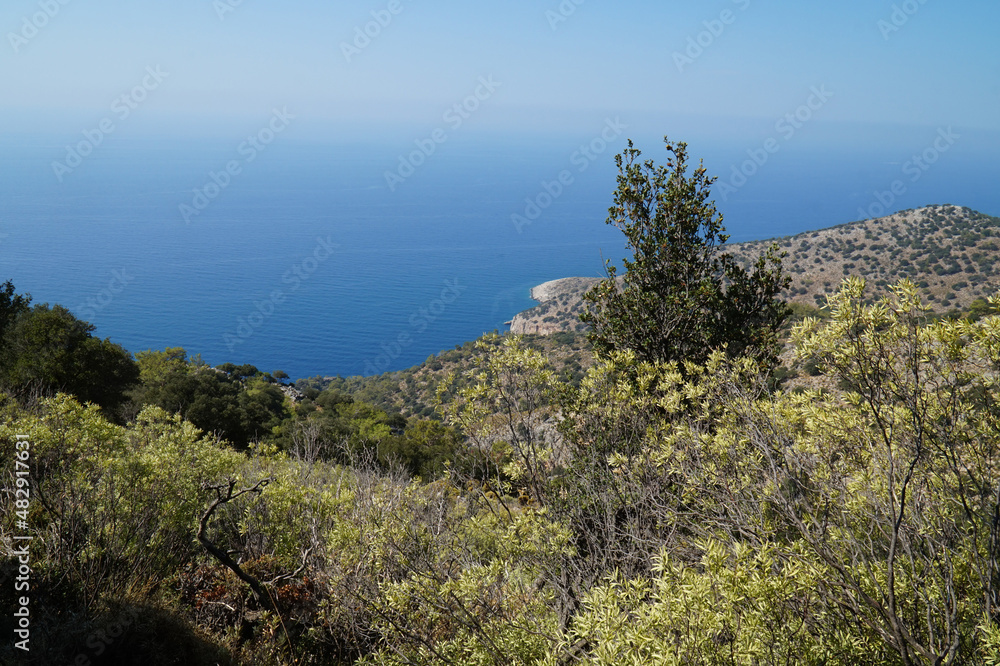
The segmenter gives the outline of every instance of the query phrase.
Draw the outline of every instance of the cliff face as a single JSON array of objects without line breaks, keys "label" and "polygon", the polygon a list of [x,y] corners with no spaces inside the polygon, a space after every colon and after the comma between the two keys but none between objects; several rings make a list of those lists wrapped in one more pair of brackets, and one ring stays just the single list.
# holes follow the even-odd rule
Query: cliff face
[{"label": "cliff face", "polygon": [[[774,241],[788,254],[783,265],[793,282],[783,296],[786,300],[818,307],[824,306],[827,297],[837,291],[843,278],[853,274],[866,278],[871,296],[883,296],[899,279],[908,278],[918,286],[925,302],[938,313],[968,306],[973,300],[992,295],[1000,286],[1000,219],[955,206],[945,205],[904,211],[882,218],[849,223],[825,229],[772,240],[733,244],[723,248],[749,267]],[[532,289],[532,297],[541,304],[515,316],[511,325],[511,332],[548,334],[587,329],[577,318],[584,308],[583,294],[600,280],[596,278],[567,278],[544,283]]]},{"label": "cliff face", "polygon": [[517,334],[549,334],[566,331],[583,331],[587,327],[578,320],[584,308],[583,294],[600,281],[600,278],[589,278],[575,277],[555,280],[539,285],[531,289],[531,297],[541,304],[515,316],[511,323],[511,332]]}]

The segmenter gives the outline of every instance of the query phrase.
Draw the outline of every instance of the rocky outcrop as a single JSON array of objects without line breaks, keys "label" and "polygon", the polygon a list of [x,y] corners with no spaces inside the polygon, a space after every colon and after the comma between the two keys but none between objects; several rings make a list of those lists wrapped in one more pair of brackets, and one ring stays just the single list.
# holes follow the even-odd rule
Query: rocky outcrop
[{"label": "rocky outcrop", "polygon": [[530,296],[541,304],[515,316],[510,325],[511,332],[517,334],[550,334],[559,332],[585,330],[586,326],[578,320],[584,308],[583,294],[599,282],[601,278],[570,277],[550,281],[532,288]]},{"label": "rocky outcrop", "polygon": [[295,387],[290,385],[280,384],[279,387],[283,394],[296,404],[300,402],[304,399],[305,395]]}]

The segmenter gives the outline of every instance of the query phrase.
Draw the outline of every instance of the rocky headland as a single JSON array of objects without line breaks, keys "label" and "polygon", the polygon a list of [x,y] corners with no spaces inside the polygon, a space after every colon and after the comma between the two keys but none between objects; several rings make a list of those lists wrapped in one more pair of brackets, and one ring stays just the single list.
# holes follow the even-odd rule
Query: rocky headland
[{"label": "rocky headland", "polygon": [[[995,294],[1000,287],[1000,219],[966,208],[950,205],[938,205],[899,212],[885,217],[854,222],[770,240],[754,241],[728,245],[725,249],[746,265],[752,264],[773,242],[785,253],[784,266],[792,280],[785,297],[788,301],[821,308],[848,275],[865,277],[872,297],[886,294],[891,286],[906,277],[917,285],[926,303],[937,313],[967,308],[973,301]],[[578,319],[585,306],[582,296],[601,279],[576,277],[553,280],[534,287],[530,294],[540,304],[515,316],[511,322],[511,332],[521,334],[549,334],[587,329]]]}]

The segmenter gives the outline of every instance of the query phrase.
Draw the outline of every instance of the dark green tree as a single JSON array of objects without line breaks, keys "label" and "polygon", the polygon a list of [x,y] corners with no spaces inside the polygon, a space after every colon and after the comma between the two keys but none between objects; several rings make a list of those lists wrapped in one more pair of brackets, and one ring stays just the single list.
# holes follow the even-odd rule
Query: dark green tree
[{"label": "dark green tree", "polygon": [[982,318],[996,313],[996,308],[985,299],[981,298],[977,298],[969,304],[966,315],[969,320],[974,321],[978,321]]},{"label": "dark green tree", "polygon": [[28,312],[31,299],[30,295],[19,295],[11,281],[7,280],[0,288],[0,378],[6,383],[8,379],[8,370],[14,359],[14,351],[7,333],[19,316]]},{"label": "dark green tree", "polygon": [[470,453],[461,446],[461,438],[455,430],[439,422],[430,420],[422,420],[415,423],[402,434],[387,438],[378,444],[378,455],[380,462],[386,465],[398,464],[412,475],[429,479],[438,478],[449,468],[464,473]]},{"label": "dark green tree", "polygon": [[153,404],[180,415],[204,431],[221,436],[237,447],[245,447],[250,443],[270,436],[274,428],[290,416],[284,404],[284,396],[278,388],[255,376],[257,368],[227,364],[214,368],[199,363],[198,356],[190,359],[183,348],[170,348],[163,351],[148,351],[137,354],[142,373],[142,384],[131,394],[136,405]]},{"label": "dark green tree", "polygon": [[119,345],[91,336],[95,326],[77,318],[61,305],[39,304],[28,310],[25,303],[4,335],[4,348],[2,372],[4,382],[16,391],[64,392],[71,393],[83,402],[93,402],[115,415],[126,400],[126,392],[139,380],[139,370],[130,353]]},{"label": "dark green tree", "polygon": [[783,272],[776,244],[747,270],[731,255],[721,250],[728,239],[722,224],[722,217],[709,197],[714,178],[710,178],[701,164],[688,176],[687,144],[664,140],[669,157],[665,166],[640,160],[641,152],[632,145],[615,158],[619,171],[617,188],[607,222],[624,232],[633,259],[624,259],[624,274],[618,277],[616,268],[609,260],[606,266],[608,277],[584,296],[590,305],[580,319],[591,326],[590,338],[598,352],[632,349],[640,360],[665,362],[689,360],[701,364],[712,350],[725,347],[729,356],[750,355],[774,366],[778,349],[778,332],[788,315],[787,305],[776,297],[791,281]]},{"label": "dark green tree", "polygon": [[26,294],[24,295],[17,294],[14,285],[8,280],[0,286],[0,340],[2,340],[3,335],[18,316],[27,312],[31,301],[31,296]]}]

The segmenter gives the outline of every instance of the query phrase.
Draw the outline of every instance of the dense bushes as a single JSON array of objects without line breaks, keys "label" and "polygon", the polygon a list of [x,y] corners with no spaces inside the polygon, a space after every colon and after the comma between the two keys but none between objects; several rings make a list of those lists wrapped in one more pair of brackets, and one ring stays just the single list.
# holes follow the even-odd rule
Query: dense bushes
[{"label": "dense bushes", "polygon": [[[87,641],[112,623],[122,630],[103,663],[148,657],[149,663],[314,664],[959,664],[1000,662],[1000,405],[996,400],[1000,353],[1000,321],[984,303],[977,318],[931,319],[909,283],[896,286],[893,298],[867,303],[862,282],[849,279],[819,320],[803,309],[792,336],[798,360],[813,369],[810,389],[775,391],[767,365],[715,351],[702,364],[650,362],[627,350],[604,353],[577,386],[562,381],[543,355],[511,337],[482,340],[472,371],[444,409],[445,422],[406,422],[338,391],[316,392],[276,425],[276,433],[239,451],[158,406],[145,406],[128,424],[112,424],[103,410],[64,394],[25,405],[3,398],[0,438],[4,493],[12,493],[16,435],[30,441],[33,656],[40,663],[72,663],[78,654],[102,664]],[[165,382],[200,374],[239,386],[240,393],[273,386],[250,368],[207,369],[170,350],[139,357],[144,373]],[[17,534],[12,513],[2,513],[0,532]],[[1,586],[0,603],[13,608],[12,585]],[[0,662],[15,658],[9,643]]]},{"label": "dense bushes", "polygon": [[[528,662],[543,656],[555,634],[545,596],[532,589],[538,577],[566,547],[567,534],[539,512],[478,494],[465,495],[449,480],[420,485],[402,476],[386,476],[357,458],[352,468],[294,461],[276,450],[258,449],[248,456],[200,435],[192,426],[156,407],[148,408],[127,428],[108,423],[95,407],[84,407],[68,396],[42,400],[32,413],[7,404],[7,418],[0,428],[2,460],[13,461],[16,435],[26,435],[31,443],[32,508],[30,515],[34,640],[31,654],[42,663],[57,663],[89,650],[87,643],[66,645],[64,640],[87,639],[88,627],[127,608],[145,608],[144,612],[182,618],[213,631],[211,652],[242,663],[347,663],[366,655],[374,663],[402,663],[444,653],[468,663]],[[245,575],[260,582],[272,603],[263,605],[249,592]],[[203,539],[233,557],[234,567],[211,555],[198,543]],[[262,492],[231,493],[231,500],[218,504],[220,486],[256,488]],[[163,664],[181,658],[188,640],[161,653]],[[137,642],[146,625],[137,621],[120,641]],[[3,514],[3,533],[12,533],[13,515]],[[2,598],[6,606],[13,587],[4,585]],[[0,659],[13,658],[9,642]]]},{"label": "dense bushes", "polygon": [[[1000,319],[927,321],[927,312],[908,283],[895,288],[896,298],[865,306],[862,282],[850,279],[833,302],[827,322],[807,318],[794,332],[800,358],[816,365],[825,381],[823,390],[770,394],[766,375],[755,361],[714,354],[705,366],[644,363],[628,352],[608,355],[562,406],[562,444],[540,435],[546,414],[526,408],[545,381],[544,369],[511,348],[501,351],[502,368],[491,368],[463,414],[497,414],[489,405],[498,398],[520,407],[479,421],[481,433],[501,432],[512,455],[508,475],[513,488],[524,487],[573,533],[575,551],[546,582],[569,629],[551,658],[570,652],[595,663],[866,663],[937,664],[981,663],[997,657],[1000,533],[996,479],[1000,476],[1000,408],[994,399],[1000,359]],[[518,369],[514,380],[503,371]]]}]

